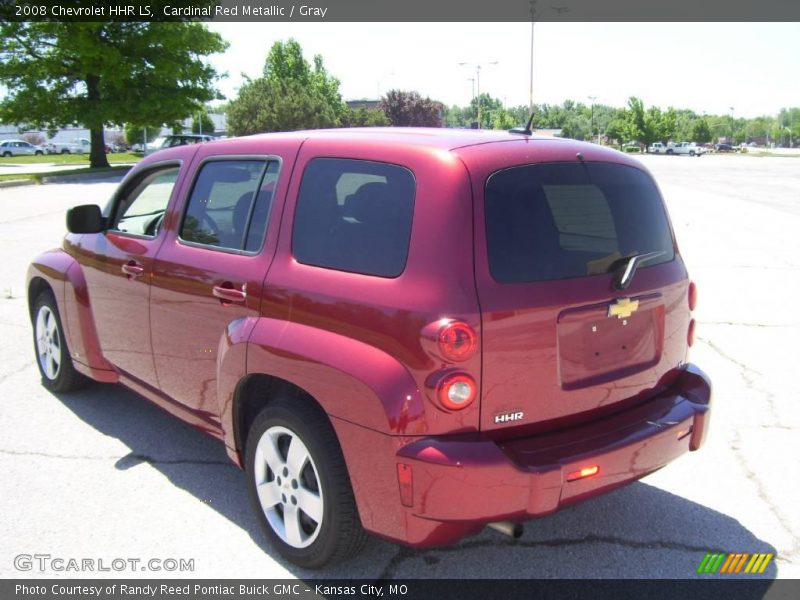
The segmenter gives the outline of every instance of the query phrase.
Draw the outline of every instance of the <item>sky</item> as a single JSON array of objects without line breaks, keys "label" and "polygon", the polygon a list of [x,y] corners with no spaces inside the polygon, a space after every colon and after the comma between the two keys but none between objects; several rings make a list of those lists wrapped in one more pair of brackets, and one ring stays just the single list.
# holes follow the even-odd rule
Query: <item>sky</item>
[{"label": "sky", "polygon": [[[642,98],[646,106],[689,108],[700,114],[732,114],[745,118],[776,114],[783,107],[800,106],[800,23],[536,23],[534,31],[534,103],[559,104],[568,98],[590,104],[593,95],[596,103],[622,107],[631,95]],[[529,104],[531,25],[525,23],[213,23],[209,26],[231,44],[226,53],[213,57],[212,64],[229,75],[218,87],[230,100],[242,83],[242,73],[254,78],[260,75],[268,50],[274,42],[292,37],[300,43],[308,60],[320,53],[329,72],[340,79],[344,99],[376,98],[390,88],[413,90],[449,105],[467,105],[480,68],[480,90],[512,106]]]}]

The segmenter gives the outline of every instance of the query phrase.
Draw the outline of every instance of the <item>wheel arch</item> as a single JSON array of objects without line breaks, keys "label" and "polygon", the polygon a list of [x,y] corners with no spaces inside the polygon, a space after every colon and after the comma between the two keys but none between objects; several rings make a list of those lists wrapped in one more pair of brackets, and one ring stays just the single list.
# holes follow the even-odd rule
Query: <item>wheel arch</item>
[{"label": "wheel arch", "polygon": [[238,459],[242,465],[249,431],[258,414],[269,404],[280,398],[289,398],[314,406],[323,415],[328,418],[321,404],[306,390],[291,382],[276,376],[263,373],[251,373],[242,378],[236,387],[232,409],[233,439]]},{"label": "wheel arch", "polygon": [[78,371],[94,379],[110,382],[116,381],[116,373],[102,355],[93,317],[86,283],[81,266],[73,257],[59,248],[42,254],[35,258],[28,269],[27,284],[29,313],[32,319],[33,306],[38,295],[49,289],[54,295],[61,320],[70,354]]},{"label": "wheel arch", "polygon": [[229,455],[240,464],[246,436],[241,433],[253,419],[254,413],[273,398],[282,395],[309,399],[330,419],[345,420],[387,435],[419,435],[425,433],[426,414],[423,396],[416,382],[404,365],[386,353],[361,341],[319,328],[276,319],[259,318],[246,342],[240,338],[236,344],[230,335],[223,362],[218,365],[221,385],[217,396],[223,399],[220,418]]}]

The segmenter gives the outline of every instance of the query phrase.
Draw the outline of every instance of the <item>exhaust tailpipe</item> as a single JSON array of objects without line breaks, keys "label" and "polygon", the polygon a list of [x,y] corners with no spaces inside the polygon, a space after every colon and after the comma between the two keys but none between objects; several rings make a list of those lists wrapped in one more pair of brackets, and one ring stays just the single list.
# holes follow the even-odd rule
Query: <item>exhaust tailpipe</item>
[{"label": "exhaust tailpipe", "polygon": [[497,531],[514,539],[518,539],[524,534],[523,525],[519,523],[515,523],[508,521],[501,521],[497,522],[490,522],[486,526]]}]

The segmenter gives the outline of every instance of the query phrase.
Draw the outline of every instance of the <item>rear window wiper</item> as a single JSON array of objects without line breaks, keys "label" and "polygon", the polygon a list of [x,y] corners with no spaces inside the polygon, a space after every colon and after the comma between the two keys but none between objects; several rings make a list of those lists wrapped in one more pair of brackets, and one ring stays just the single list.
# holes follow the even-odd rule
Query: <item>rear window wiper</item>
[{"label": "rear window wiper", "polygon": [[639,265],[664,255],[666,251],[654,251],[654,252],[634,254],[634,255],[620,259],[621,265],[614,283],[615,287],[620,290],[628,288],[634,276]]}]

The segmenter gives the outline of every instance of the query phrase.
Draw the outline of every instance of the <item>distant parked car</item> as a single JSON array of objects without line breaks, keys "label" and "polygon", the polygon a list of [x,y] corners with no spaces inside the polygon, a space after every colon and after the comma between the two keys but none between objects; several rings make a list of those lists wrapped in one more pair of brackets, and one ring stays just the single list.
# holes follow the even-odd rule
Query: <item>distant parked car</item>
[{"label": "distant parked car", "polygon": [[718,152],[724,153],[725,152],[733,152],[734,148],[731,144],[727,143],[719,143],[714,146],[715,151]]},{"label": "distant parked car", "polygon": [[23,140],[5,140],[0,145],[0,156],[5,157],[31,155],[43,155],[45,151],[42,147],[35,145]]},{"label": "distant parked car", "polygon": [[48,154],[81,154],[90,152],[91,144],[90,140],[86,138],[76,138],[70,142],[52,142],[47,144],[45,148]]},{"label": "distant parked car", "polygon": [[166,136],[160,148],[166,148],[212,141],[216,139],[214,136],[202,134],[177,134]]}]

